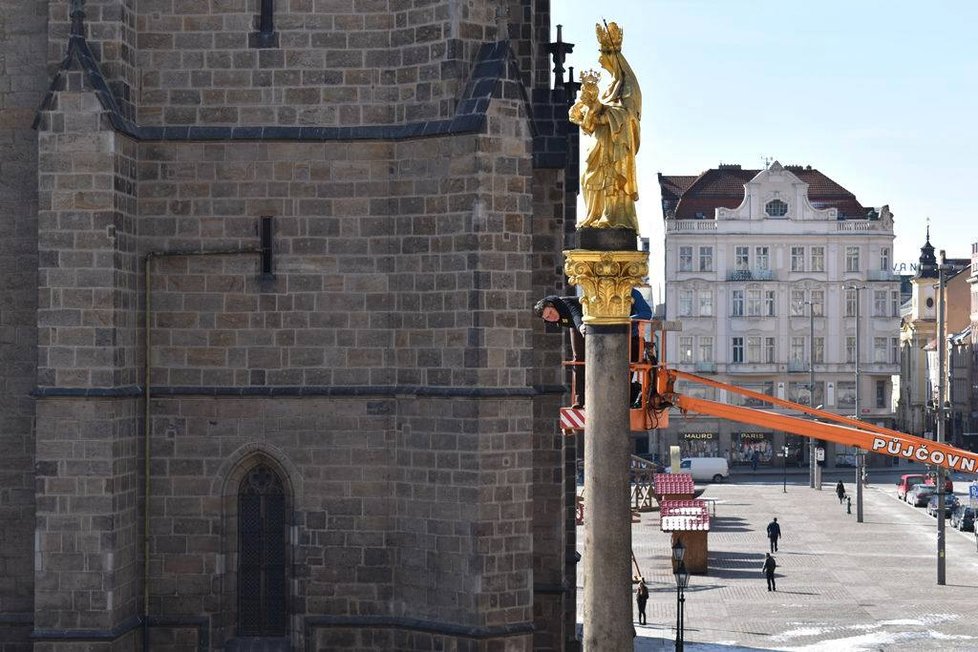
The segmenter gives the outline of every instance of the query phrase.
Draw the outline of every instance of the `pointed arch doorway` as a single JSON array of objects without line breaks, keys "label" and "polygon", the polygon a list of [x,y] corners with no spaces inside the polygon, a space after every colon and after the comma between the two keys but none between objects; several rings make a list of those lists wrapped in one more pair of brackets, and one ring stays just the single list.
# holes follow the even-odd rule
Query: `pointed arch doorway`
[{"label": "pointed arch doorway", "polygon": [[259,464],[245,475],[238,488],[238,566],[237,573],[238,619],[238,637],[280,637],[286,634],[287,612],[286,574],[287,496],[281,477],[268,465]]}]

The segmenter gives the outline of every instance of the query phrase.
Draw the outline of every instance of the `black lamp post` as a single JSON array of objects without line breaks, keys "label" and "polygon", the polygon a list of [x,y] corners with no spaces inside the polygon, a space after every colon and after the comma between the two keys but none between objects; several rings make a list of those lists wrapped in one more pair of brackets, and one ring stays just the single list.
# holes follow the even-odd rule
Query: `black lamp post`
[{"label": "black lamp post", "polygon": [[783,463],[783,493],[786,493],[786,475],[787,459],[789,448],[786,444],[782,447]]},{"label": "black lamp post", "polygon": [[684,564],[683,560],[685,552],[685,547],[681,540],[677,539],[676,543],[672,546],[672,556],[674,563],[674,575],[677,587],[677,619],[675,649],[678,652],[682,652],[684,644],[684,601],[685,603],[684,591],[688,585],[690,575]]}]

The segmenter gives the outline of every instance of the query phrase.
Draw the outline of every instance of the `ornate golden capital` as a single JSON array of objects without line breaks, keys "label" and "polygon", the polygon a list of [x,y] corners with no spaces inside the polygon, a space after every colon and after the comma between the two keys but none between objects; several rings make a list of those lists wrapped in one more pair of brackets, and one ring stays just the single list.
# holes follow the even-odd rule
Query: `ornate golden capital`
[{"label": "ornate golden capital", "polygon": [[638,251],[599,251],[577,249],[564,251],[565,259],[564,270],[571,284],[580,286],[584,292],[581,298],[585,324],[628,324],[632,305],[631,294],[632,288],[643,283],[648,271],[648,253]]}]

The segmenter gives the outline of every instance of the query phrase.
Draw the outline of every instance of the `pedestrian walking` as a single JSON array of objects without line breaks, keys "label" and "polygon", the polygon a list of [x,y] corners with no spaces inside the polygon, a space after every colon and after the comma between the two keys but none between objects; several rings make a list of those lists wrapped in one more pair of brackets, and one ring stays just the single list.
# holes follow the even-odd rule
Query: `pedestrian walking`
[{"label": "pedestrian walking", "polygon": [[750,459],[751,463],[752,471],[756,472],[760,458],[759,452],[755,448],[751,455]]},{"label": "pedestrian walking", "polygon": [[646,614],[646,606],[649,596],[647,585],[645,583],[644,578],[641,578],[636,592],[636,600],[638,608],[639,622],[640,625],[647,625]]},{"label": "pedestrian walking", "polygon": [[836,486],[836,492],[841,506],[846,495],[846,492],[842,481],[840,480]]},{"label": "pedestrian walking", "polygon": [[767,525],[767,535],[770,541],[771,552],[775,552],[778,551],[778,541],[781,536],[781,530],[776,517]]},{"label": "pedestrian walking", "polygon": [[766,553],[766,557],[762,569],[766,579],[768,591],[776,591],[775,572],[777,565],[776,561],[770,553]]}]

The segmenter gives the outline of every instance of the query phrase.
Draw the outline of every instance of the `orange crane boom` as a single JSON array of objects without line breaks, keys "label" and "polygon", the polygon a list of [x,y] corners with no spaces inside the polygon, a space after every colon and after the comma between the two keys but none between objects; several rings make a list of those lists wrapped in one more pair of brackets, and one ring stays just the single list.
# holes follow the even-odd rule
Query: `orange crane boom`
[{"label": "orange crane boom", "polygon": [[[657,393],[651,402],[652,409],[659,411],[674,405],[684,412],[689,411],[752,425],[764,426],[802,436],[822,439],[912,461],[939,466],[966,473],[975,473],[978,468],[978,454],[948,445],[855,419],[777,398],[685,372],[661,368],[657,373]],[[677,379],[700,383],[811,415],[820,420],[815,420],[761,409],[738,406],[686,396],[675,392],[673,388]]]}]

